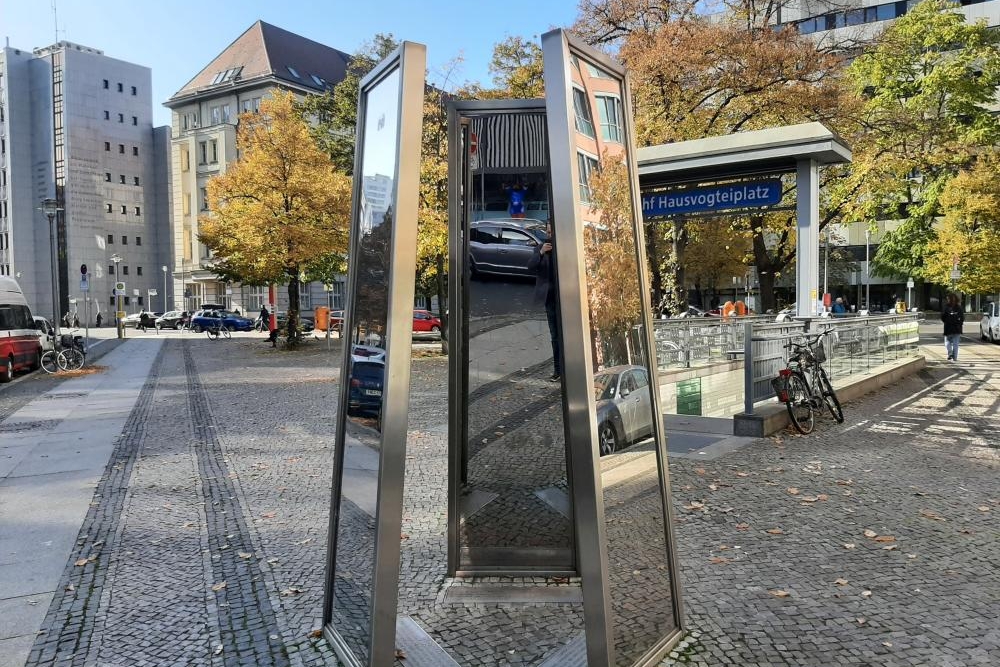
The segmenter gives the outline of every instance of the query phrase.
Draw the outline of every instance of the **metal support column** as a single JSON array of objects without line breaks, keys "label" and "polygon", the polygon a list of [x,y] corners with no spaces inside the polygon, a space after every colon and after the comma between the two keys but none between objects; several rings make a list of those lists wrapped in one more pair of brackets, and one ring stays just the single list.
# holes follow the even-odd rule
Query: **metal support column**
[{"label": "metal support column", "polygon": [[819,163],[815,160],[799,160],[797,164],[796,176],[797,194],[796,302],[798,317],[809,317],[817,314],[816,304],[818,296],[819,242]]}]

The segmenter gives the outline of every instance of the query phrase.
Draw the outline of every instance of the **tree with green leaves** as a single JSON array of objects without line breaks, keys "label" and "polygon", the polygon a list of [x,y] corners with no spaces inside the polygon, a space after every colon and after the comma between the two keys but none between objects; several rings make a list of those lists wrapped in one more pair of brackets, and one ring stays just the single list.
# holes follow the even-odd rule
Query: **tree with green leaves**
[{"label": "tree with green leaves", "polygon": [[199,218],[199,240],[213,252],[216,262],[214,269],[221,277],[249,284],[287,284],[289,300],[288,323],[288,343],[294,346],[299,340],[299,302],[300,281],[326,277],[314,275],[316,268],[336,261],[342,264],[346,253],[351,192],[350,179],[333,168],[329,156],[317,146],[290,93],[276,93],[262,102],[259,114],[242,114],[237,131],[237,145],[242,156],[224,172],[208,181],[208,213]]},{"label": "tree with green leaves", "polygon": [[938,0],[925,0],[891,24],[874,45],[851,64],[847,72],[857,93],[864,98],[860,132],[855,136],[853,169],[842,186],[857,192],[845,210],[845,219],[873,226],[879,220],[897,220],[900,224],[885,235],[874,259],[874,273],[939,281],[941,277],[926,262],[936,236],[935,223],[943,213],[942,196],[953,179],[964,169],[974,164],[978,155],[1000,142],[1000,122],[991,110],[1000,80],[1000,37],[983,22],[967,23],[957,4]]}]

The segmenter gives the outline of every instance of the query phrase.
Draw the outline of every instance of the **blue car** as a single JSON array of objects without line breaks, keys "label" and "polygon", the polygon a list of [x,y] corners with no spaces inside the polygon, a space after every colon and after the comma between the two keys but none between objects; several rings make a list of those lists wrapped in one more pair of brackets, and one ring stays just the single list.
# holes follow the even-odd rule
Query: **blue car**
[{"label": "blue car", "polygon": [[381,414],[385,367],[384,361],[352,355],[352,359],[348,406],[348,414],[353,416],[368,415],[380,418]]},{"label": "blue car", "polygon": [[219,327],[220,321],[229,331],[250,331],[253,326],[253,320],[237,315],[228,311],[220,310],[198,310],[192,317],[190,321],[190,329],[196,333],[200,333],[207,329]]}]

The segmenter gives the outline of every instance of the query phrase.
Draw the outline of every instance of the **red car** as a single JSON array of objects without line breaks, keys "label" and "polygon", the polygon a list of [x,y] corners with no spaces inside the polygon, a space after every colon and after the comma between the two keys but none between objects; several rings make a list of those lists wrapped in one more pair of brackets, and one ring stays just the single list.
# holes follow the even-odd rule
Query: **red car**
[{"label": "red car", "polygon": [[429,311],[423,310],[415,310],[413,317],[413,325],[412,330],[414,334],[427,334],[440,335],[442,325],[441,320]]}]

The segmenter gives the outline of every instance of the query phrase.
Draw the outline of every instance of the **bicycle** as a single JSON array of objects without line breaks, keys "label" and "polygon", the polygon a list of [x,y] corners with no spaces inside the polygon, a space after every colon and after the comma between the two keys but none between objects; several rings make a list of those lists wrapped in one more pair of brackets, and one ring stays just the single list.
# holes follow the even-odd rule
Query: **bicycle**
[{"label": "bicycle", "polygon": [[216,340],[221,336],[227,339],[231,338],[231,334],[227,327],[223,324],[221,324],[214,326],[210,326],[205,329],[206,334],[210,340]]},{"label": "bicycle", "polygon": [[811,434],[815,425],[815,414],[823,411],[824,405],[838,423],[843,423],[844,415],[840,402],[825,370],[821,365],[827,358],[821,341],[830,331],[825,331],[817,335],[807,338],[805,343],[791,342],[783,347],[791,350],[786,367],[780,370],[778,377],[771,380],[779,401],[785,404],[789,417],[796,429],[803,434]]},{"label": "bicycle", "polygon": [[64,371],[77,370],[81,369],[86,363],[86,351],[82,341],[84,337],[65,334],[61,336],[61,341],[54,341],[53,349],[45,352],[41,357],[40,364],[44,371],[51,374],[60,370]]}]

